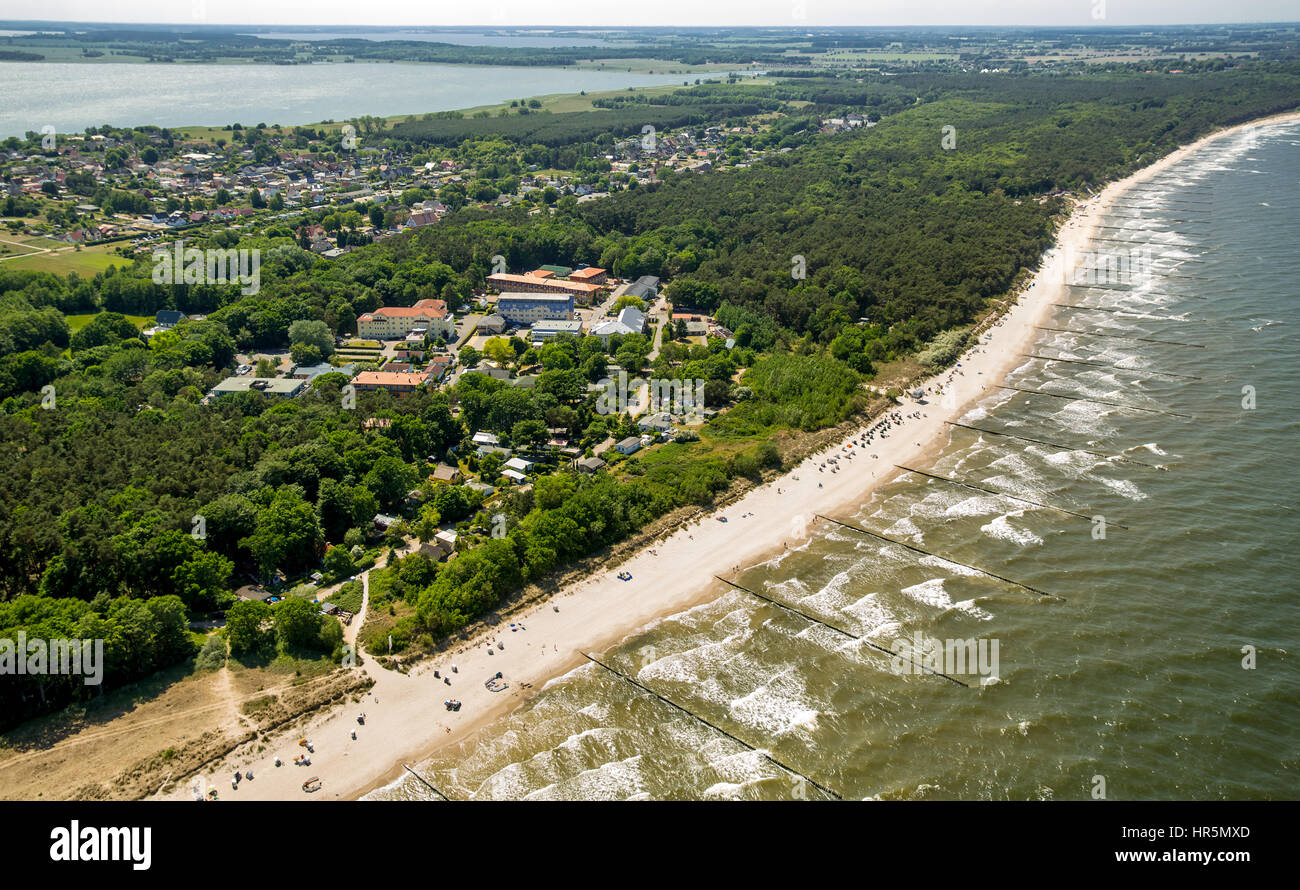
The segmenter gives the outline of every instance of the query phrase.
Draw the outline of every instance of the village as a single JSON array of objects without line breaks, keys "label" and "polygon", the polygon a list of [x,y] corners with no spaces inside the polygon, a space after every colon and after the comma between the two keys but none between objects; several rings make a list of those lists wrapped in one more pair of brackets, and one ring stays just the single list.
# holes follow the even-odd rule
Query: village
[{"label": "village", "polygon": [[[417,463],[421,481],[399,504],[375,513],[365,539],[327,547],[318,571],[251,575],[235,591],[240,599],[306,598],[348,626],[360,607],[358,578],[386,547],[445,562],[493,533],[480,525],[500,498],[529,493],[536,479],[557,472],[596,473],[660,443],[698,440],[698,429],[727,406],[727,386],[706,391],[706,380],[645,380],[640,374],[668,347],[676,361],[734,347],[732,332],[705,312],[675,311],[652,274],[621,281],[600,267],[554,265],[510,271],[500,267],[468,295],[417,299],[411,306],[383,305],[357,315],[353,330],[286,350],[247,348],[200,399],[212,411],[228,397],[288,401],[337,385],[345,408],[356,407],[358,394],[380,392],[398,400],[420,391],[451,394],[453,417],[467,421],[454,399],[458,383],[478,375],[510,388],[530,390],[546,369],[540,351],[556,344],[582,344],[583,355],[600,352],[602,373],[580,395],[608,420],[595,431],[549,425],[522,438],[517,428],[467,424],[465,446]],[[178,254],[191,244],[229,246],[261,237],[291,234],[299,248],[329,262],[361,246],[437,224],[460,207],[521,208],[537,215],[566,200],[581,203],[652,183],[664,175],[744,168],[769,152],[745,144],[760,125],[695,127],[607,140],[577,171],[545,170],[522,154],[501,165],[499,143],[453,151],[402,152],[366,146],[357,124],[335,129],[230,126],[197,136],[155,128],[89,128],[85,134],[30,134],[26,145],[12,137],[3,144],[6,234],[0,234],[0,260],[21,269],[33,257],[43,270],[90,272],[86,259],[120,262]],[[145,343],[206,319],[201,312],[164,309],[137,321]],[[456,487],[473,515],[447,517],[434,529],[419,521],[432,491]],[[367,433],[381,434],[393,421],[381,411],[362,422]]]},{"label": "village", "polygon": [[[543,169],[523,152],[501,164],[502,143],[461,147],[405,152],[368,145],[354,125],[322,127],[230,127],[198,136],[154,127],[89,129],[86,134],[29,133],[26,141],[13,136],[1,143],[0,170],[6,197],[0,209],[10,236],[0,260],[10,261],[60,247],[99,247],[125,257],[177,237],[210,237],[226,229],[240,237],[316,210],[324,225],[312,225],[299,246],[331,259],[354,247],[435,223],[460,206],[523,207],[535,214],[569,196],[581,203],[650,183],[670,173],[741,169],[768,155],[790,150],[754,148],[748,143],[766,122],[755,120],[745,125],[692,127],[609,140],[575,170]],[[822,133],[870,124],[861,115],[823,120]],[[359,218],[343,218],[350,211],[358,211]]]},{"label": "village", "polygon": [[[324,386],[339,385],[343,407],[355,407],[357,393],[381,391],[398,400],[420,391],[456,393],[455,384],[478,375],[510,388],[532,389],[545,371],[541,351],[554,344],[575,344],[602,357],[603,378],[588,383],[580,398],[594,401],[596,413],[611,415],[599,435],[537,423],[525,433],[515,426],[468,426],[464,447],[450,449],[445,457],[430,455],[419,465],[423,480],[402,499],[399,510],[374,514],[371,537],[403,552],[416,552],[441,563],[493,533],[480,525],[500,497],[529,494],[536,479],[560,471],[594,474],[660,443],[695,441],[702,425],[726,408],[725,399],[709,389],[704,381],[641,379],[637,370],[658,358],[666,343],[680,355],[734,347],[733,333],[708,314],[674,311],[655,276],[619,281],[600,268],[551,265],[525,272],[490,274],[487,288],[453,312],[442,299],[423,299],[408,307],[381,307],[358,317],[356,338],[338,337],[327,359],[310,363],[294,362],[290,351],[240,355],[233,373],[212,387],[202,401],[212,406],[224,398],[250,393],[275,401],[296,399]],[[348,623],[356,609],[342,576],[319,572],[298,580],[279,571],[268,585],[253,579],[237,591],[240,597],[276,601],[297,584],[322,585],[309,594],[321,597],[322,610]],[[426,502],[439,487],[460,488],[481,523],[451,520],[417,531]],[[180,312],[163,309],[143,336],[156,336],[189,320]],[[362,421],[366,432],[381,433],[394,422],[381,412]],[[360,567],[367,548],[354,542],[343,573]],[[631,355],[638,366],[630,371],[613,359]],[[454,401],[451,414],[462,422],[470,420]]]}]

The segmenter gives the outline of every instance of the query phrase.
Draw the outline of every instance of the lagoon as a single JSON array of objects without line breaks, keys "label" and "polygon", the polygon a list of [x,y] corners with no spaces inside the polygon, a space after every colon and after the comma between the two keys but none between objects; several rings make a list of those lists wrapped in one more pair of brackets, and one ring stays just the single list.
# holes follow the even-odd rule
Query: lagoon
[{"label": "lagoon", "polygon": [[249,65],[15,62],[0,64],[0,137],[17,136],[52,125],[58,133],[81,133],[86,127],[103,125],[220,126],[236,122],[293,125],[347,119],[366,114],[384,116],[451,110],[552,93],[576,93],[681,83],[685,75],[649,74],[554,68],[396,63],[347,63],[304,65]]}]

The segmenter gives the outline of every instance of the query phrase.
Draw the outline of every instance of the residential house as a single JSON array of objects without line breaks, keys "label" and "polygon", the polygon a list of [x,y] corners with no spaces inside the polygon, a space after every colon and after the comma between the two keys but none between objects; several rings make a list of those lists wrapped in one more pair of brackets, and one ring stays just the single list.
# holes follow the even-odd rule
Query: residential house
[{"label": "residential house", "polygon": [[440,562],[449,557],[454,551],[454,545],[436,536],[432,541],[421,543],[418,551],[420,555],[426,556],[436,562]]},{"label": "residential house", "polygon": [[453,365],[453,359],[447,355],[435,355],[430,357],[425,369],[429,377],[432,382],[441,382],[449,372]]},{"label": "residential house", "polygon": [[353,381],[353,386],[359,391],[365,391],[382,389],[400,395],[409,393],[426,384],[428,380],[427,373],[375,371],[364,371],[357,374]]},{"label": "residential house", "polygon": [[458,467],[440,463],[435,466],[434,471],[427,477],[432,481],[440,483],[453,484],[459,481],[461,477],[461,473]]},{"label": "residential house", "polygon": [[411,213],[407,220],[398,227],[401,229],[405,229],[422,227],[434,224],[439,221],[440,218],[438,214],[432,211],[423,211]]},{"label": "residential house", "polygon": [[159,310],[155,317],[155,324],[142,332],[145,340],[156,334],[170,329],[188,317],[178,310]]},{"label": "residential house", "polygon": [[638,428],[647,433],[663,436],[671,433],[673,422],[672,415],[667,412],[661,412],[645,416],[637,420]]},{"label": "residential house", "polygon": [[495,313],[482,317],[476,325],[477,330],[485,333],[496,334],[500,334],[504,332],[508,324],[505,318],[499,314]]},{"label": "residential house", "polygon": [[533,461],[518,457],[513,457],[505,462],[504,467],[522,473],[530,472],[535,465]]}]

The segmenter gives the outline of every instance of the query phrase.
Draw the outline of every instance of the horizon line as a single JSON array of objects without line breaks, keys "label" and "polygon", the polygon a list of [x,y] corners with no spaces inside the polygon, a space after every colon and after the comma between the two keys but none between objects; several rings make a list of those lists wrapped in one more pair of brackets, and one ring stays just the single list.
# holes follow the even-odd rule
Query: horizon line
[{"label": "horizon line", "polygon": [[584,31],[650,30],[677,31],[735,29],[755,29],[793,31],[816,29],[908,29],[923,30],[964,29],[1016,30],[1061,29],[1094,30],[1148,28],[1175,28],[1253,26],[1283,26],[1300,27],[1300,20],[1284,21],[1242,20],[1202,22],[1138,22],[1127,24],[1075,24],[1066,22],[1058,24],[967,24],[957,23],[935,24],[775,24],[747,23],[678,26],[671,25],[569,24],[560,23],[476,24],[451,25],[402,23],[398,24],[369,24],[335,23],[330,24],[233,22],[151,21],[113,21],[70,19],[0,19],[0,25],[90,25],[210,28],[281,28],[326,29],[341,28],[371,30],[399,29],[452,31],[461,30],[485,31],[526,29]]}]

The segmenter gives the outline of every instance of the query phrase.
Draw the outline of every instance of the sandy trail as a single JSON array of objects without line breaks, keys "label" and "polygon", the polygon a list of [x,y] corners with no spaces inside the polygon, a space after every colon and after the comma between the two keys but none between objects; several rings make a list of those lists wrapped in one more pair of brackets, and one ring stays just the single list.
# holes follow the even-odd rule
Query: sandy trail
[{"label": "sandy trail", "polygon": [[[1066,276],[1082,255],[1103,213],[1124,191],[1177,163],[1201,146],[1259,122],[1220,131],[1175,152],[1078,205],[1033,280],[1014,305],[960,361],[960,368],[943,372],[924,385],[944,384],[944,394],[920,404],[906,398],[897,410],[906,416],[887,435],[838,463],[841,472],[817,471],[824,459],[841,454],[853,436],[796,466],[786,474],[608,571],[590,577],[512,617],[514,622],[483,633],[459,652],[415,668],[410,675],[368,667],[377,682],[362,705],[350,705],[317,719],[305,734],[317,746],[311,767],[293,767],[297,735],[282,735],[261,755],[232,759],[215,773],[220,778],[253,762],[257,778],[222,799],[352,799],[403,775],[403,763],[416,763],[444,745],[458,743],[488,723],[510,712],[548,681],[585,662],[584,652],[598,653],[656,619],[677,612],[725,592],[725,586],[716,580],[806,542],[800,528],[818,526],[814,513],[847,518],[877,486],[898,474],[893,464],[919,466],[948,440],[945,420],[954,420],[1003,381],[1005,374],[1021,363],[1052,303],[1063,299]],[[321,776],[322,791],[307,796],[300,785],[309,776]],[[493,693],[484,684],[500,670],[509,688]],[[451,697],[463,702],[459,712],[447,712],[442,703]],[[1266,119],[1300,121],[1300,112]],[[270,763],[277,752],[286,765],[276,770]],[[630,582],[616,579],[619,570],[632,573]],[[358,711],[367,712],[364,727],[355,722]],[[435,669],[452,682],[433,676]]]}]

